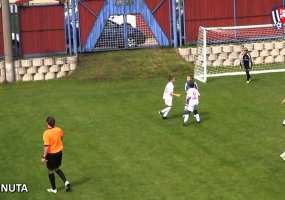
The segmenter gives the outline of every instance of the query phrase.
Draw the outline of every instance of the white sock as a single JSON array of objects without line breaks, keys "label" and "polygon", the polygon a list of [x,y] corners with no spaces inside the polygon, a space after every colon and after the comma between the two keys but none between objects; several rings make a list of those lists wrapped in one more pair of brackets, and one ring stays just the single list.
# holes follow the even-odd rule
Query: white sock
[{"label": "white sock", "polygon": [[166,111],[163,112],[162,110],[163,114],[164,112],[163,117],[167,117],[168,114],[171,109],[171,107],[168,107],[164,109]]},{"label": "white sock", "polygon": [[169,111],[169,107],[164,108],[166,109],[161,110],[162,113],[164,113],[168,111]]},{"label": "white sock", "polygon": [[284,157],[285,156],[285,152],[284,152],[279,156]]},{"label": "white sock", "polygon": [[189,118],[189,114],[185,114],[187,115],[184,115],[184,123],[186,123],[187,122]]},{"label": "white sock", "polygon": [[193,116],[195,117],[197,122],[200,122],[200,118],[199,114],[197,114]]}]

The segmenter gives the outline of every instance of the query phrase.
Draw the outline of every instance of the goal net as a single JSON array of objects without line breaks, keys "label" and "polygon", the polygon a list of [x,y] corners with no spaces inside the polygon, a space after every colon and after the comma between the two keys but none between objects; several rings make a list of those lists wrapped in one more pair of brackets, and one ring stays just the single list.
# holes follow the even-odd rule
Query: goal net
[{"label": "goal net", "polygon": [[284,39],[285,37],[284,30],[275,28],[272,24],[266,25],[239,26],[231,27],[214,27],[210,28],[200,27],[199,30],[197,46],[197,57],[195,62],[194,77],[198,80],[206,83],[208,77],[236,75],[244,74],[244,70],[240,66],[240,56],[244,48],[247,48],[252,58],[253,63],[252,74],[275,72],[285,71],[285,67],[284,63],[285,59],[285,43]]}]

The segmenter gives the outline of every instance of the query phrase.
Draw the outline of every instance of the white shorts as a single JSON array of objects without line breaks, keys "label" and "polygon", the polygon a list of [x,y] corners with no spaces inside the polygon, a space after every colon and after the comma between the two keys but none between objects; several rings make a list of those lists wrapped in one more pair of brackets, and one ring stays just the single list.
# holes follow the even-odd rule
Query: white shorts
[{"label": "white shorts", "polygon": [[164,98],[165,104],[165,105],[169,106],[169,107],[173,105],[172,102],[172,98],[166,98],[165,100]]},{"label": "white shorts", "polygon": [[198,106],[198,104],[189,104],[187,107],[188,112],[189,111],[192,112],[195,110],[197,110]]}]

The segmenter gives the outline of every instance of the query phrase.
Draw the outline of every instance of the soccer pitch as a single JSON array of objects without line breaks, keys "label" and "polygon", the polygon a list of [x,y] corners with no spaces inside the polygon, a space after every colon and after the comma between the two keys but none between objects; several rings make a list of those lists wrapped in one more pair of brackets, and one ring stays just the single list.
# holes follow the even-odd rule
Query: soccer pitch
[{"label": "soccer pitch", "polygon": [[[285,117],[285,106],[280,103],[285,96],[284,73],[254,75],[251,84],[245,84],[245,76],[213,78],[206,84],[198,82],[201,95],[199,109],[202,122],[197,125],[191,116],[189,126],[184,127],[182,118],[185,99],[184,85],[186,76],[176,76],[175,91],[183,95],[179,98],[174,98],[174,106],[167,120],[162,120],[157,112],[164,107],[162,95],[168,77],[163,77],[146,80],[135,80],[104,83],[85,81],[62,80],[6,85],[0,85],[0,125],[0,143],[1,147],[0,166],[0,183],[13,184],[18,183],[27,184],[29,193],[0,193],[0,199],[43,199],[55,199],[146,200],[159,200],[163,199],[174,200],[190,199],[205,200],[211,199],[240,200],[250,199],[267,200],[284,200],[283,194],[285,181],[285,162],[279,156],[285,149],[285,137],[282,122]],[[46,127],[45,120],[48,115],[55,116],[57,125],[64,129],[64,154],[62,168],[72,185],[73,191],[66,194],[63,184],[56,174],[56,180],[58,188],[58,194],[50,194],[45,191],[50,186],[45,165],[40,164],[43,149],[42,134]]]}]

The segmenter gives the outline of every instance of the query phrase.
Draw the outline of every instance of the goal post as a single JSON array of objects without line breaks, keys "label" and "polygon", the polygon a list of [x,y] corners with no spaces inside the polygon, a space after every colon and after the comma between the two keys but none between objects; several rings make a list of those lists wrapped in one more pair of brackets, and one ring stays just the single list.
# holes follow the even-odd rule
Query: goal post
[{"label": "goal post", "polygon": [[267,24],[265,25],[237,26],[233,27],[210,27],[212,28],[200,27],[199,29],[197,45],[197,56],[195,61],[194,78],[200,81],[207,82],[207,77],[212,77],[236,75],[244,74],[244,69],[240,67],[240,56],[244,48],[247,48],[253,60],[253,66],[251,74],[267,73],[274,72],[285,72],[285,40],[284,42],[285,36],[284,29],[277,29],[271,24]]}]

